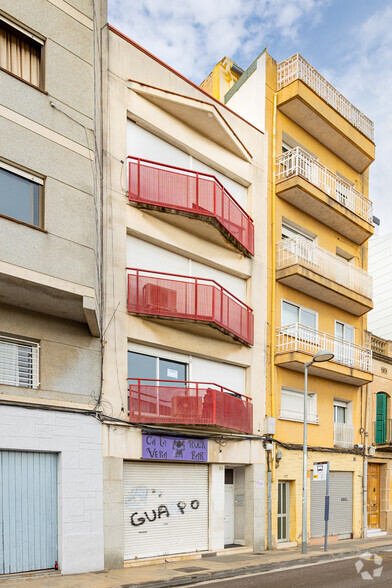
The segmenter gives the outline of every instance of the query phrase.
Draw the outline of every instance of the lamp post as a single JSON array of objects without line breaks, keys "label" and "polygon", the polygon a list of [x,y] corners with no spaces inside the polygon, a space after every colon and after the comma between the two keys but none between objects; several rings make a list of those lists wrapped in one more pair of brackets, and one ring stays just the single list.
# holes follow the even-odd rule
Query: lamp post
[{"label": "lamp post", "polygon": [[334,355],[331,351],[322,350],[316,353],[311,361],[304,364],[304,420],[303,443],[303,478],[302,501],[302,553],[307,554],[307,396],[308,398],[307,390],[308,368],[315,363],[320,363],[333,359]]}]

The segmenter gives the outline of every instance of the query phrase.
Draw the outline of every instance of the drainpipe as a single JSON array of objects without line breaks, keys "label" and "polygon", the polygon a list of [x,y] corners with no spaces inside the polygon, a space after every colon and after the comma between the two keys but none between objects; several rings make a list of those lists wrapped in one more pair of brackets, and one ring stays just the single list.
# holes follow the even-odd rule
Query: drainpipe
[{"label": "drainpipe", "polygon": [[271,440],[266,440],[265,446],[267,454],[267,530],[268,528],[267,537],[267,549],[272,551],[272,507],[271,503],[272,485],[271,459],[271,451],[269,448],[272,444]]},{"label": "drainpipe", "polygon": [[368,463],[367,459],[368,449],[368,442],[369,410],[369,387],[367,383],[366,386],[365,414],[366,416],[365,421],[364,444],[364,451],[363,474],[363,537],[367,539],[367,479]]}]

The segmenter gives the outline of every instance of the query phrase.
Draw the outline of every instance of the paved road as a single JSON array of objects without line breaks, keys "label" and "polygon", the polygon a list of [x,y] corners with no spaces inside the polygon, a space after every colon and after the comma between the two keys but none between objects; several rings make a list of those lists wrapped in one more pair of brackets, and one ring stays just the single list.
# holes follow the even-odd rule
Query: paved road
[{"label": "paved road", "polygon": [[325,588],[346,588],[392,586],[392,551],[384,552],[380,550],[377,555],[382,558],[382,561],[372,554],[362,558],[356,557],[319,564],[314,564],[278,571],[260,573],[248,576],[237,577],[227,580],[218,580],[194,584],[193,586],[202,586],[212,588],[257,588],[261,587],[274,588],[292,588],[296,587],[305,588],[310,587]]}]

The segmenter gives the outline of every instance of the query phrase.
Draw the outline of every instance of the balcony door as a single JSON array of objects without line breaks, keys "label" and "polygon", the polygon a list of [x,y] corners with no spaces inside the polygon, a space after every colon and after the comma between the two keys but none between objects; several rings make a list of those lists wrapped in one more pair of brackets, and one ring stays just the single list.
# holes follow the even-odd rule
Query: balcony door
[{"label": "balcony door", "polygon": [[376,418],[375,433],[375,440],[376,444],[385,443],[387,439],[387,395],[382,392],[377,393]]},{"label": "balcony door", "polygon": [[342,340],[335,342],[335,361],[343,364],[352,367],[354,363],[354,350],[353,345],[355,342],[355,330],[353,326],[337,321],[335,321],[335,337]]}]

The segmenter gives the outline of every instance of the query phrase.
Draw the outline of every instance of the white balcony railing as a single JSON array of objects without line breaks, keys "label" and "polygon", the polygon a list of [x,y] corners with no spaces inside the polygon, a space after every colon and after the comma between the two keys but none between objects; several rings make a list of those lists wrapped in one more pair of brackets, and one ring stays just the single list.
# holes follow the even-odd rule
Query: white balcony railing
[{"label": "white balcony railing", "polygon": [[374,141],[374,123],[359,110],[355,107],[341,94],[298,53],[288,59],[278,64],[278,90],[288,85],[295,80],[300,79],[316,93],[320,97],[332,107],[355,127],[371,140]]},{"label": "white balcony railing", "polygon": [[299,264],[351,290],[368,298],[372,299],[372,277],[365,271],[341,259],[329,252],[317,246],[309,240],[299,235],[292,238],[284,240],[276,244],[276,269],[279,270],[295,264]]},{"label": "white balcony railing", "polygon": [[293,176],[301,176],[351,211],[369,223],[373,222],[373,209],[372,202],[347,182],[342,179],[301,148],[296,146],[295,148],[279,155],[276,159],[276,181],[278,182]]},{"label": "white balcony railing", "polygon": [[[300,422],[304,422],[304,411],[295,411],[283,408],[280,408],[279,418],[283,420],[287,420]],[[315,424],[319,424],[319,415],[317,414],[308,413],[307,417],[308,423]]]},{"label": "white balcony railing", "polygon": [[345,448],[352,448],[354,444],[354,426],[351,424],[334,422],[334,445],[338,447]]},{"label": "white balcony railing", "polygon": [[320,350],[327,350],[334,353],[333,362],[363,371],[371,373],[372,369],[372,350],[349,342],[342,339],[294,322],[293,324],[276,328],[277,340],[276,353],[292,352],[296,351],[308,353],[312,356]]}]

